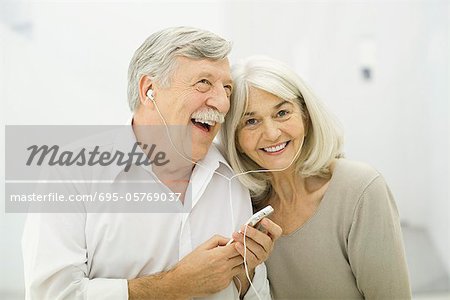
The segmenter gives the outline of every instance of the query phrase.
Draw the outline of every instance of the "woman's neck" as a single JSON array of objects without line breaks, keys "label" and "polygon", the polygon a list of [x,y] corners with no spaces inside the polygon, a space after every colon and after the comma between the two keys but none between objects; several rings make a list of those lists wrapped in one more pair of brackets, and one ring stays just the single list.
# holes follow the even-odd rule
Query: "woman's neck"
[{"label": "woman's neck", "polygon": [[306,193],[305,179],[301,176],[297,174],[292,170],[288,171],[280,172],[275,172],[270,175],[272,175],[271,182],[274,196],[280,204],[290,204],[294,202],[297,202],[300,197]]},{"label": "woman's neck", "polygon": [[273,191],[270,202],[277,201],[277,205],[288,206],[294,204],[308,204],[311,200],[315,201],[315,197],[317,193],[321,194],[328,185],[330,178],[323,178],[315,176],[305,177],[293,171],[276,172],[271,173],[271,182]]}]

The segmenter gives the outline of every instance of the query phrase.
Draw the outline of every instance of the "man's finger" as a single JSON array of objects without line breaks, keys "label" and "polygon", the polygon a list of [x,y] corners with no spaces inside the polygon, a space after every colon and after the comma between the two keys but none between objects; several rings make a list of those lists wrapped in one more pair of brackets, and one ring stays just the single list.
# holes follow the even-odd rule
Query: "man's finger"
[{"label": "man's finger", "polygon": [[237,256],[233,258],[228,260],[229,265],[233,268],[235,267],[243,264],[243,257],[240,255]]},{"label": "man's finger", "polygon": [[[256,241],[246,236],[245,240],[245,244],[247,248],[247,250],[250,250],[256,256],[258,260],[264,260],[266,256],[266,254],[269,251],[265,249],[265,247]],[[244,244],[244,238],[243,234],[236,233],[232,235],[234,239],[242,244]],[[271,238],[266,238],[268,239],[270,244],[272,243]],[[267,249],[268,248],[272,247],[269,245],[267,245]]]},{"label": "man's finger", "polygon": [[257,243],[261,245],[266,252],[269,252],[272,246],[273,242],[272,238],[268,235],[250,226],[247,226],[247,229],[245,229],[245,225],[244,227],[241,231],[241,235],[243,238],[244,232],[246,237],[250,238]]},{"label": "man's finger", "polygon": [[[232,275],[235,276],[236,276],[244,272],[245,272],[245,268],[244,264],[240,264],[242,265],[237,266],[232,269]],[[242,282],[241,283],[242,285]]]},{"label": "man's finger", "polygon": [[225,246],[229,239],[225,237],[219,235],[215,235],[199,246],[199,248],[207,250],[215,248],[218,246]]},{"label": "man's finger", "polygon": [[268,234],[272,239],[274,241],[279,238],[282,234],[282,228],[277,224],[271,220],[267,218],[263,218],[260,223],[268,232]]},{"label": "man's finger", "polygon": [[256,256],[252,251],[247,248],[247,251],[245,251],[243,244],[239,242],[236,243],[232,245],[236,248],[236,251],[239,252],[243,259],[245,254],[245,260],[246,260],[248,264],[255,265],[258,263],[258,260]]}]

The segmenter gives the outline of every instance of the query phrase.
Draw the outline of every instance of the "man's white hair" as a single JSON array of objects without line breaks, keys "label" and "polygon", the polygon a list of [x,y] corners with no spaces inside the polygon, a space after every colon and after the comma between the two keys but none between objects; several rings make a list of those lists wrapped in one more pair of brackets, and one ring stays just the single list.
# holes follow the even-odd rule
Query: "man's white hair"
[{"label": "man's white hair", "polygon": [[176,58],[180,56],[195,59],[206,59],[217,60],[226,58],[231,50],[231,43],[215,34],[205,30],[189,27],[171,27],[157,32],[148,37],[140,47],[136,51],[130,62],[128,73],[128,100],[130,109],[133,111],[139,106],[139,81],[142,76],[147,75],[164,87],[170,86],[170,78],[175,67],[176,63]]}]

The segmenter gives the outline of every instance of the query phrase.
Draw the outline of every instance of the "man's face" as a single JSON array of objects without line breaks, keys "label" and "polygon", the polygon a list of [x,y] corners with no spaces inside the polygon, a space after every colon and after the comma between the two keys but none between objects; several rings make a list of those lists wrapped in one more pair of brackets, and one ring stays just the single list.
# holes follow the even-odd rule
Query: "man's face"
[{"label": "man's face", "polygon": [[170,81],[170,86],[166,88],[158,88],[157,95],[157,104],[168,125],[182,125],[186,126],[192,137],[192,160],[197,161],[204,158],[213,140],[220,128],[220,124],[215,116],[222,114],[223,116],[228,112],[230,104],[230,96],[232,89],[232,83],[228,59],[216,60],[196,60],[183,57],[178,57],[177,62]]}]

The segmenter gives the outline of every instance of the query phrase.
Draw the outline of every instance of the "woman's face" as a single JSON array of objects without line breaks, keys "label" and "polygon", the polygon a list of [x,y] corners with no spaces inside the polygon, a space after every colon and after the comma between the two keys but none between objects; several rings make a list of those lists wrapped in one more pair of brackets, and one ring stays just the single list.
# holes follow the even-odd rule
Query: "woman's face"
[{"label": "woman's face", "polygon": [[302,145],[305,134],[305,130],[301,112],[299,106],[295,103],[289,102],[265,91],[251,87],[249,91],[248,108],[241,121],[237,134],[240,151],[244,153],[260,166],[266,169],[279,169],[286,168],[292,161]]}]

